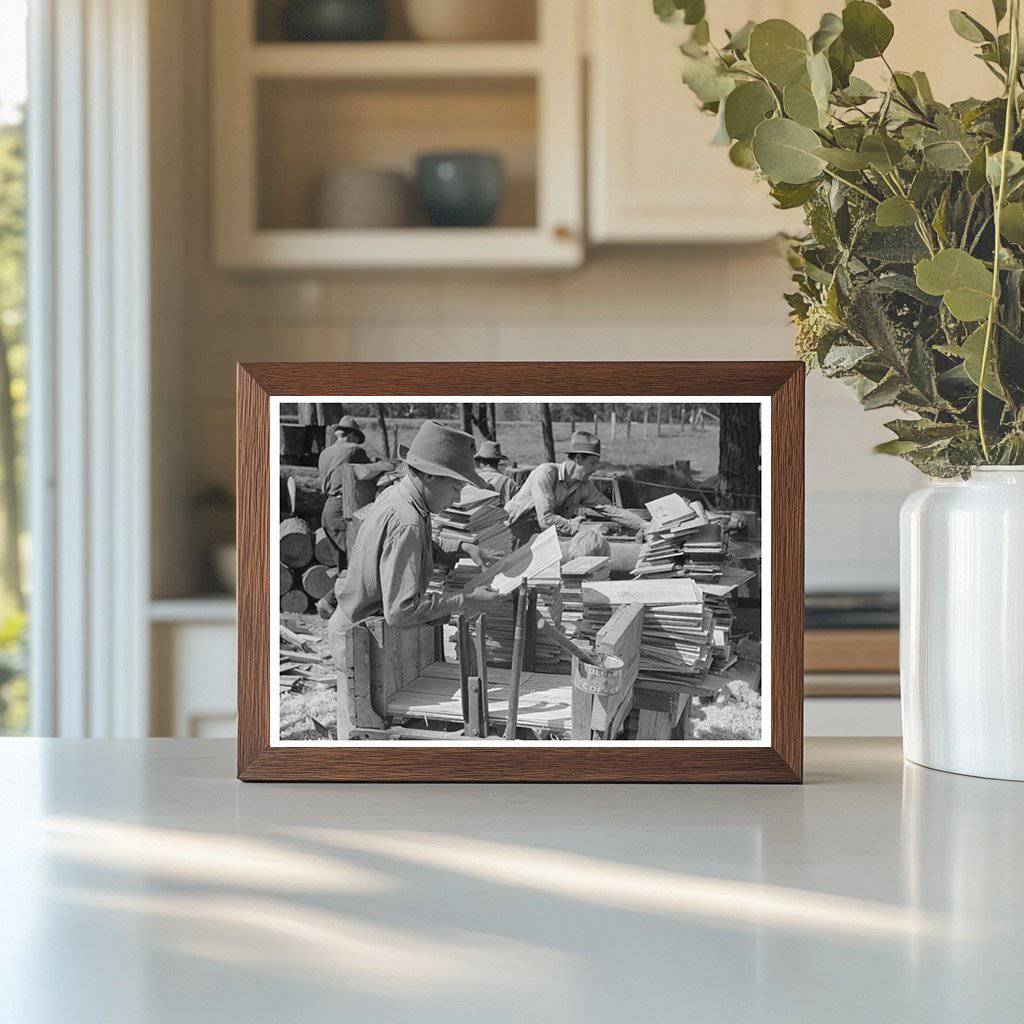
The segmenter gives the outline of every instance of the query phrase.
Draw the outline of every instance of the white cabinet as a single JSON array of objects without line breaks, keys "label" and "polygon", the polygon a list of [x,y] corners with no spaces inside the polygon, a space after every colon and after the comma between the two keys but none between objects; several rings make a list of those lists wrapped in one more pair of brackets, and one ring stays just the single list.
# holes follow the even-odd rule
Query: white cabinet
[{"label": "white cabinet", "polygon": [[[491,42],[426,42],[400,37],[371,42],[295,42],[282,39],[276,17],[253,17],[277,10],[273,0],[219,0],[212,5],[213,181],[214,248],[218,267],[236,269],[380,267],[574,266],[583,260],[582,93],[579,0],[536,0],[533,38]],[[418,154],[454,150],[492,151],[502,158],[506,187],[494,222],[486,227],[431,227],[412,201],[398,226],[323,227],[313,201],[326,176],[342,168],[385,170],[411,177]]]},{"label": "white cabinet", "polygon": [[[766,185],[753,183],[751,174],[730,164],[726,147],[709,145],[716,129],[715,119],[700,111],[692,95],[682,82],[679,44],[688,37],[689,27],[665,25],[657,19],[648,0],[589,0],[588,110],[589,233],[593,242],[715,242],[766,238],[800,224],[799,214],[781,213],[770,204]],[[747,20],[786,17],[805,27],[817,27],[819,4],[778,0],[740,0],[712,6],[713,31],[739,27]]]},{"label": "white cabinet", "polygon": [[[716,128],[714,119],[699,111],[690,91],[682,84],[678,45],[688,37],[689,28],[662,24],[653,13],[650,0],[588,0],[588,132],[589,232],[592,242],[701,242],[754,240],[801,227],[800,211],[776,211],[767,197],[767,185],[753,183],[751,174],[730,164],[725,147],[709,145]],[[995,94],[999,84],[973,56],[973,47],[953,34],[944,7],[935,10],[929,4],[904,2],[886,10],[897,30],[888,56],[895,68],[928,71],[936,97],[942,101]],[[709,5],[713,35],[718,39],[723,28],[738,28],[748,19],[786,18],[808,33],[816,29],[822,11],[842,7],[809,0],[739,0]],[[988,0],[969,0],[961,6],[989,25],[993,16]],[[857,74],[876,81],[887,74],[879,61],[859,65]]]}]

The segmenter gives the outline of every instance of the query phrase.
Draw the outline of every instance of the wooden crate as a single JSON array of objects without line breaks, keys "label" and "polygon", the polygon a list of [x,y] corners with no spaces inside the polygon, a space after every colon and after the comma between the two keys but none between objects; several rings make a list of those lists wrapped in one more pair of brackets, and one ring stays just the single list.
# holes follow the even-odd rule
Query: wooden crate
[{"label": "wooden crate", "polygon": [[346,636],[346,664],[344,668],[345,685],[338,690],[347,694],[349,718],[352,727],[362,729],[384,729],[388,713],[388,702],[393,695],[418,676],[426,666],[440,659],[440,642],[436,625],[427,625],[409,630],[399,630],[389,626],[381,616],[350,628]]}]

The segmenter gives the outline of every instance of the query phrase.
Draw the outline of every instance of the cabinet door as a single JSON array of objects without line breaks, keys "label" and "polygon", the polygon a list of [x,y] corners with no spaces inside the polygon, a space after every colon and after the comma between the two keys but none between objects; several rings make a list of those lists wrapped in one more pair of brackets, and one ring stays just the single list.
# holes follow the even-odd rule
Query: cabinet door
[{"label": "cabinet door", "polygon": [[[589,0],[589,195],[590,237],[593,242],[697,242],[759,239],[801,227],[800,211],[780,212],[771,207],[765,183],[754,183],[749,173],[730,165],[725,147],[709,145],[716,127],[713,119],[699,111],[690,91],[682,84],[678,44],[688,36],[688,27],[662,24],[653,13],[650,0]],[[887,56],[895,68],[928,71],[936,98],[947,102],[973,95],[982,98],[998,94],[998,83],[973,55],[973,46],[955,36],[943,7],[906,0],[886,10],[897,31]],[[724,28],[739,28],[747,19],[785,18],[811,34],[824,10],[841,11],[842,3],[822,0],[734,0],[709,6],[716,39]],[[969,0],[956,4],[991,26],[992,10],[989,0]],[[858,66],[858,74],[878,84],[889,76],[879,61],[871,61]]]},{"label": "cabinet door", "polygon": [[[703,242],[765,238],[800,225],[799,211],[783,213],[771,206],[766,184],[753,182],[751,173],[731,165],[726,147],[709,145],[716,129],[715,119],[699,111],[695,99],[682,82],[679,44],[688,37],[689,27],[662,24],[654,14],[650,0],[591,0],[589,15],[589,188],[591,241],[599,242]],[[747,19],[787,18],[808,31],[816,27],[822,5],[804,0],[739,0],[711,9],[716,39],[724,27],[739,28]]]}]

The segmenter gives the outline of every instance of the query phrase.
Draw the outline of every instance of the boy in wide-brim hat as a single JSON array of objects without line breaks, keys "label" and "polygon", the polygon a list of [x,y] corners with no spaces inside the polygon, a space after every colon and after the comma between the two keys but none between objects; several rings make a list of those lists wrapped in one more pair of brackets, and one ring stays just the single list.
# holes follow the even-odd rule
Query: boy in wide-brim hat
[{"label": "boy in wide-brim hat", "polygon": [[634,531],[644,531],[649,524],[637,515],[612,504],[590,479],[600,460],[601,442],[594,434],[583,430],[574,432],[565,453],[567,458],[561,463],[543,463],[531,471],[518,492],[506,506],[516,544],[522,544],[538,531],[554,526],[560,535],[571,536],[576,534],[584,520],[581,509],[593,508],[606,517]]},{"label": "boy in wide-brim hat", "polygon": [[373,480],[394,469],[393,463],[385,460],[373,461],[364,446],[365,435],[357,420],[352,415],[344,415],[333,428],[338,438],[319,454],[318,469],[321,488],[326,498],[321,517],[321,526],[336,551],[339,566],[343,566],[346,547],[346,524],[343,498],[344,466],[351,464],[368,467],[360,472],[360,479]]},{"label": "boy in wide-brim hat", "polygon": [[475,456],[475,462],[476,470],[487,488],[499,494],[503,505],[509,501],[515,493],[516,485],[512,478],[501,470],[501,464],[508,461],[501,451],[500,444],[496,441],[485,441],[480,444]]},{"label": "boy in wide-brim hat", "polygon": [[[463,553],[482,566],[493,556],[468,542],[436,543],[432,538],[431,513],[440,512],[455,501],[466,483],[482,486],[473,464],[474,442],[471,435],[431,421],[423,423],[406,454],[407,474],[378,498],[361,525],[351,553],[348,574],[337,589],[338,606],[329,624],[328,637],[336,665],[344,665],[344,640],[349,628],[375,616],[382,616],[389,625],[398,629],[412,629],[461,613],[477,614],[503,598],[485,586],[449,596],[427,590],[436,559],[453,563]],[[339,686],[339,739],[344,735],[344,686]]]}]

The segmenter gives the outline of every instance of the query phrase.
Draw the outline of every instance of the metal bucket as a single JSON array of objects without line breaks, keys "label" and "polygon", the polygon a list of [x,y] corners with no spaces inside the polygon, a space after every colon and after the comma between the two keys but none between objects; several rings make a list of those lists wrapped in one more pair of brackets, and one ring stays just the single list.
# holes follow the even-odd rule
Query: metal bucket
[{"label": "metal bucket", "polygon": [[573,661],[573,686],[584,692],[600,695],[616,693],[622,688],[624,663],[622,659],[614,655],[594,655],[602,660],[602,664],[598,666],[589,664],[574,656]]}]

